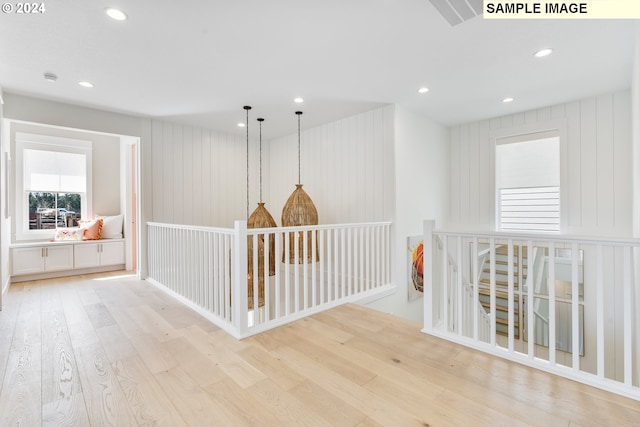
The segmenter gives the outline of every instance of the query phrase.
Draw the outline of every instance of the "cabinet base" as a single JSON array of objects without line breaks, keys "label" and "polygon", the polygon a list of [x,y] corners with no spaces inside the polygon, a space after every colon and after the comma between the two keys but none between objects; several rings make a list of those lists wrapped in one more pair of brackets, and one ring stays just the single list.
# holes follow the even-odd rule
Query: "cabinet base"
[{"label": "cabinet base", "polygon": [[121,270],[125,270],[125,264],[118,264],[120,265],[102,266],[90,268],[67,270],[55,271],[43,273],[31,274],[15,276],[10,277],[11,283],[15,283],[33,280],[37,280],[70,276],[103,272]]}]

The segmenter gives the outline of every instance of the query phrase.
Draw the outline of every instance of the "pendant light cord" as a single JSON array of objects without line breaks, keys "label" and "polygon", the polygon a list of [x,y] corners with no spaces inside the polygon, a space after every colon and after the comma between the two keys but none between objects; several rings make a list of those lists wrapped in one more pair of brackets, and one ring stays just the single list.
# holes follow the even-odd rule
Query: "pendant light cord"
[{"label": "pendant light cord", "polygon": [[260,203],[262,203],[263,202],[262,197],[262,147],[261,149],[262,143],[262,123],[264,120],[264,118],[258,118],[259,124],[259,195]]},{"label": "pendant light cord", "polygon": [[249,218],[249,110],[252,108],[249,106],[242,107],[246,110],[246,121],[245,125],[246,129],[246,213],[247,221]]},{"label": "pendant light cord", "polygon": [[300,129],[300,117],[303,113],[300,111],[296,111],[295,113],[298,117],[298,183],[300,186],[301,182],[301,147],[300,138],[301,140],[300,134],[301,136]]}]

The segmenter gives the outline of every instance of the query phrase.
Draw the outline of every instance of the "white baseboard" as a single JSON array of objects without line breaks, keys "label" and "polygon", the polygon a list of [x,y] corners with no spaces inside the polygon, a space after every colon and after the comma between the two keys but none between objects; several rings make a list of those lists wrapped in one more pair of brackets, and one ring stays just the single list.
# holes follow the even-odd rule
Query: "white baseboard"
[{"label": "white baseboard", "polygon": [[117,264],[119,265],[108,266],[104,266],[80,269],[66,270],[42,273],[14,276],[10,278],[11,283],[45,279],[87,274],[112,271],[125,270],[125,264]]}]

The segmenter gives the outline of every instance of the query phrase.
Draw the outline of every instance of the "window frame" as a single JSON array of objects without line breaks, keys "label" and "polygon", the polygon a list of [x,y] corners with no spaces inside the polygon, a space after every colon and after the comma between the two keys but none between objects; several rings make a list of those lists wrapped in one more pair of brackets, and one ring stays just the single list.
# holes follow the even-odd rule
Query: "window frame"
[{"label": "window frame", "polygon": [[55,229],[29,230],[29,198],[24,186],[24,149],[28,149],[79,154],[84,154],[86,163],[86,192],[81,195],[81,218],[90,218],[92,214],[92,141],[33,134],[20,132],[16,132],[15,141],[16,158],[15,177],[15,213],[16,241],[52,239],[55,235]]},{"label": "window frame", "polygon": [[[568,227],[568,209],[567,186],[568,182],[567,167],[567,121],[563,118],[558,119],[544,120],[533,122],[516,126],[494,129],[490,130],[490,139],[492,143],[491,155],[492,167],[491,166],[493,197],[493,229],[497,232],[508,233],[543,234],[566,234]],[[559,194],[560,222],[559,231],[529,231],[525,232],[505,230],[500,230],[500,213],[499,184],[497,176],[498,170],[496,151],[496,147],[502,143],[517,142],[536,139],[540,136],[555,134],[559,139],[559,149],[560,175]]]}]

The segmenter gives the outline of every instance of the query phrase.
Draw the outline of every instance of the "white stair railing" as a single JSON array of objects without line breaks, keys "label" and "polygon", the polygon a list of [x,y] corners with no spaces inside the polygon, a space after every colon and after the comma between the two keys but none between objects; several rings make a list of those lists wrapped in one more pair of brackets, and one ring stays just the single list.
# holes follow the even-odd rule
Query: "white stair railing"
[{"label": "white stair railing", "polygon": [[[393,292],[395,286],[391,284],[391,253],[390,222],[374,223],[255,229],[247,229],[245,221],[236,221],[234,229],[199,227],[148,222],[148,280],[168,293],[182,301],[237,338],[243,338],[344,303],[359,301]],[[270,258],[274,258],[275,251],[275,268],[270,268]],[[264,243],[274,241],[274,247]],[[292,250],[292,256],[282,256]]]},{"label": "white stair railing", "polygon": [[[447,316],[446,327],[453,332],[459,332],[463,335],[473,337],[480,340],[488,340],[490,335],[491,317],[486,311],[480,302],[478,296],[479,275],[474,275],[474,282],[470,283],[467,279],[464,271],[451,256],[440,257],[437,262],[447,272],[442,276],[442,280],[446,281],[446,291],[442,297],[448,302],[441,305],[446,308]],[[445,253],[443,246],[443,241],[436,236],[434,242],[438,249],[436,252],[441,256]],[[481,266],[480,257],[476,256],[475,259],[478,264],[475,268],[476,272]],[[477,245],[474,250],[477,252]]]},{"label": "white stair railing", "polygon": [[[425,271],[425,301],[424,332],[502,357],[635,399],[640,401],[640,356],[636,346],[640,337],[640,326],[636,321],[635,293],[640,283],[634,276],[634,265],[640,257],[640,239],[591,238],[545,234],[435,232],[432,221],[424,221]],[[469,265],[470,277],[478,277],[477,247],[479,243],[489,247],[490,291],[489,304],[490,320],[488,340],[481,337],[475,324],[471,330],[458,327],[460,319],[473,318],[477,295],[474,282],[470,287],[474,297],[469,304],[457,296],[466,292],[460,273],[449,266]],[[496,248],[506,245],[508,256],[506,293],[509,303],[507,320],[508,335],[496,335]],[[517,271],[512,255],[525,249],[529,255],[526,286],[516,290]],[[522,317],[518,324],[513,315],[516,310]],[[548,306],[548,315],[542,311],[542,302]]]}]

